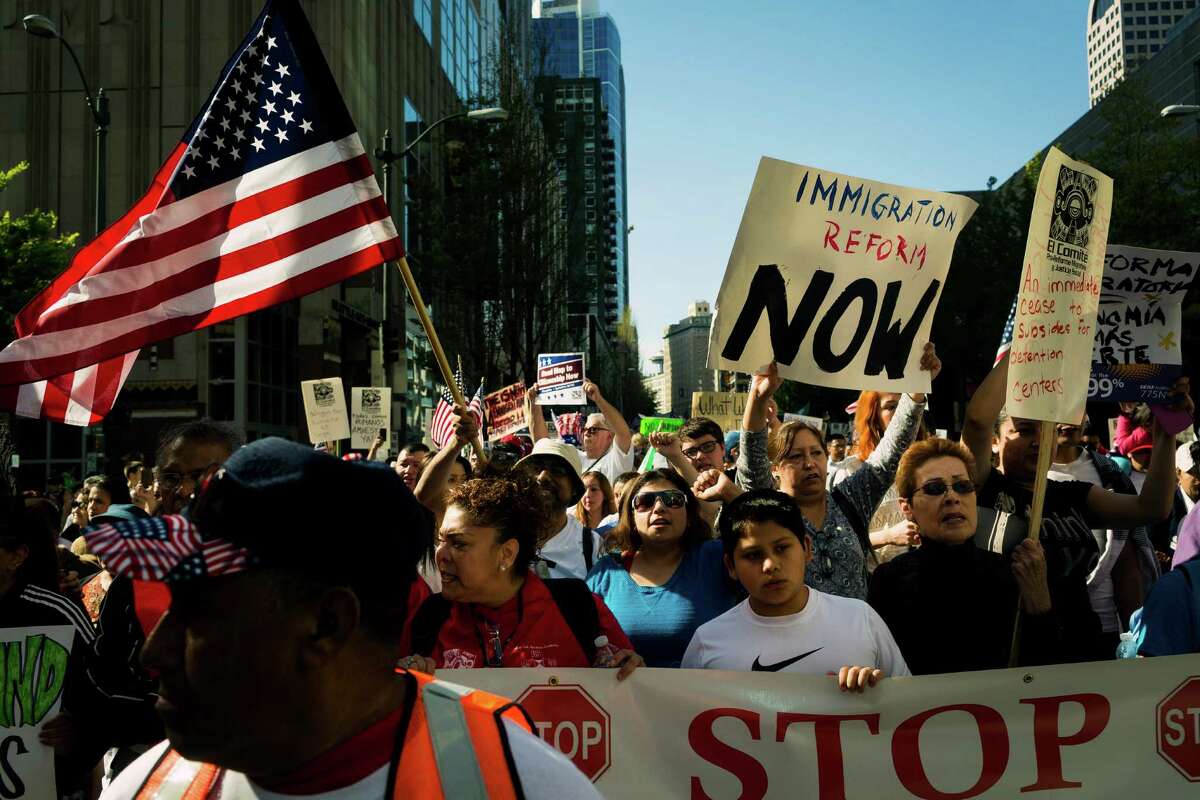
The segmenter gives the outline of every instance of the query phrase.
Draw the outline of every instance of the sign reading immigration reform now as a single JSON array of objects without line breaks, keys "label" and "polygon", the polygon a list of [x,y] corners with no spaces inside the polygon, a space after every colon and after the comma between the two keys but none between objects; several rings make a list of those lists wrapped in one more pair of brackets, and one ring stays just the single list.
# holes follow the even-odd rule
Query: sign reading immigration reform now
[{"label": "sign reading immigration reform now", "polygon": [[919,369],[923,342],[927,342],[937,301],[946,278],[956,238],[978,205],[963,196],[895,186],[768,158],[761,159],[722,283],[709,341],[709,368],[753,372],[775,360],[783,377],[813,384],[848,389],[870,388],[885,391],[929,391],[929,374]]},{"label": "sign reading immigration reform now", "polygon": [[1008,411],[1014,417],[1078,424],[1084,415],[1112,200],[1112,179],[1087,164],[1070,159],[1052,146],[1046,155],[1038,181],[1023,264],[1008,367]]}]

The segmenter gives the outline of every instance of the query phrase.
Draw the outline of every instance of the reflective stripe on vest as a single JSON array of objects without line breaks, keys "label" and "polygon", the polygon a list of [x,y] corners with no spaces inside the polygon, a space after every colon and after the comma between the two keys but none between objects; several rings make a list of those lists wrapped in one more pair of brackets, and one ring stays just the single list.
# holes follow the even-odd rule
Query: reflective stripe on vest
[{"label": "reflective stripe on vest", "polygon": [[173,750],[167,750],[136,795],[136,800],[205,800],[210,797],[210,793],[219,782],[222,770],[214,765],[187,761]]},{"label": "reflective stripe on vest", "polygon": [[[397,800],[515,800],[522,796],[505,741],[504,720],[510,720],[526,731],[531,730],[524,716],[504,698],[435,679],[425,674],[410,672],[418,688],[396,771],[393,797]],[[220,794],[224,770],[213,765],[187,761],[172,750],[166,751],[137,794],[134,800],[210,800]]]}]

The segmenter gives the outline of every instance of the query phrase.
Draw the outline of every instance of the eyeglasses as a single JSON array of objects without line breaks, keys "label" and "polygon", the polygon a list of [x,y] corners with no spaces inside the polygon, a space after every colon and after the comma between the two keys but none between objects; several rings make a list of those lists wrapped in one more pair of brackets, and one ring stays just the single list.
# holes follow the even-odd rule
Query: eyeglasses
[{"label": "eyeglasses", "polygon": [[917,491],[931,497],[939,497],[945,494],[948,489],[952,489],[956,495],[963,496],[974,494],[976,490],[975,484],[970,480],[964,479],[956,480],[948,484],[943,479],[934,479],[918,487]]},{"label": "eyeglasses", "polygon": [[608,429],[605,428],[592,426],[593,427],[588,427],[583,430],[583,434],[586,436],[592,436],[597,435],[602,432],[608,432]]},{"label": "eyeglasses", "polygon": [[676,509],[684,507],[687,500],[685,493],[675,489],[670,490],[640,492],[632,498],[632,503],[635,511],[644,512],[652,510],[660,499],[667,508]]},{"label": "eyeglasses", "polygon": [[195,483],[199,481],[208,472],[213,468],[219,465],[215,462],[204,467],[184,473],[174,472],[155,472],[155,478],[160,487],[168,491],[172,491],[181,486],[185,480]]},{"label": "eyeglasses", "polygon": [[697,446],[683,449],[682,452],[684,456],[690,459],[695,459],[701,453],[706,455],[712,453],[720,443],[716,441],[709,441]]}]

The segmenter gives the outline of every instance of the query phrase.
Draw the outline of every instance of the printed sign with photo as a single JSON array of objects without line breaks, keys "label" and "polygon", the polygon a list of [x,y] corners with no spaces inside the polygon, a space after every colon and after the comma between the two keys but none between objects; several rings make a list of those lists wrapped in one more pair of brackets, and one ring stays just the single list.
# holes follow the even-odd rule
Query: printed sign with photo
[{"label": "printed sign with photo", "polygon": [[538,354],[538,405],[584,405],[587,399],[583,390],[584,374],[584,357],[582,353]]},{"label": "printed sign with photo", "polygon": [[1041,170],[1028,233],[1009,356],[1007,408],[1012,415],[1030,419],[1078,424],[1084,416],[1093,343],[1097,333],[1097,312],[1101,290],[1113,189],[1112,179],[1087,164],[1067,158],[1060,150],[1050,147]]},{"label": "printed sign with photo", "polygon": [[350,429],[342,381],[340,377],[301,381],[302,394],[307,421],[310,442],[314,444],[350,438]]},{"label": "printed sign with photo", "polygon": [[391,389],[387,387],[352,387],[351,396],[351,447],[355,449],[369,449],[374,443],[381,429],[386,430],[387,441],[376,454],[376,460],[386,460],[391,446]]}]

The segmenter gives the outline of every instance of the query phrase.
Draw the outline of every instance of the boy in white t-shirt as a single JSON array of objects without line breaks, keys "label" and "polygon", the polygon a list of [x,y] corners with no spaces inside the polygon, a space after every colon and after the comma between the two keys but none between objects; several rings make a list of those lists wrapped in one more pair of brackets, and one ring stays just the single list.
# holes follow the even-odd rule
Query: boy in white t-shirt
[{"label": "boy in white t-shirt", "polygon": [[682,660],[681,667],[748,671],[789,672],[814,675],[836,674],[841,690],[861,691],[886,676],[906,676],[911,674],[886,624],[866,602],[830,595],[804,585],[805,570],[812,555],[812,543],[803,517],[792,496],[773,490],[747,492],[725,506],[718,524],[729,574],[743,585],[750,596],[734,608],[698,628]]}]

